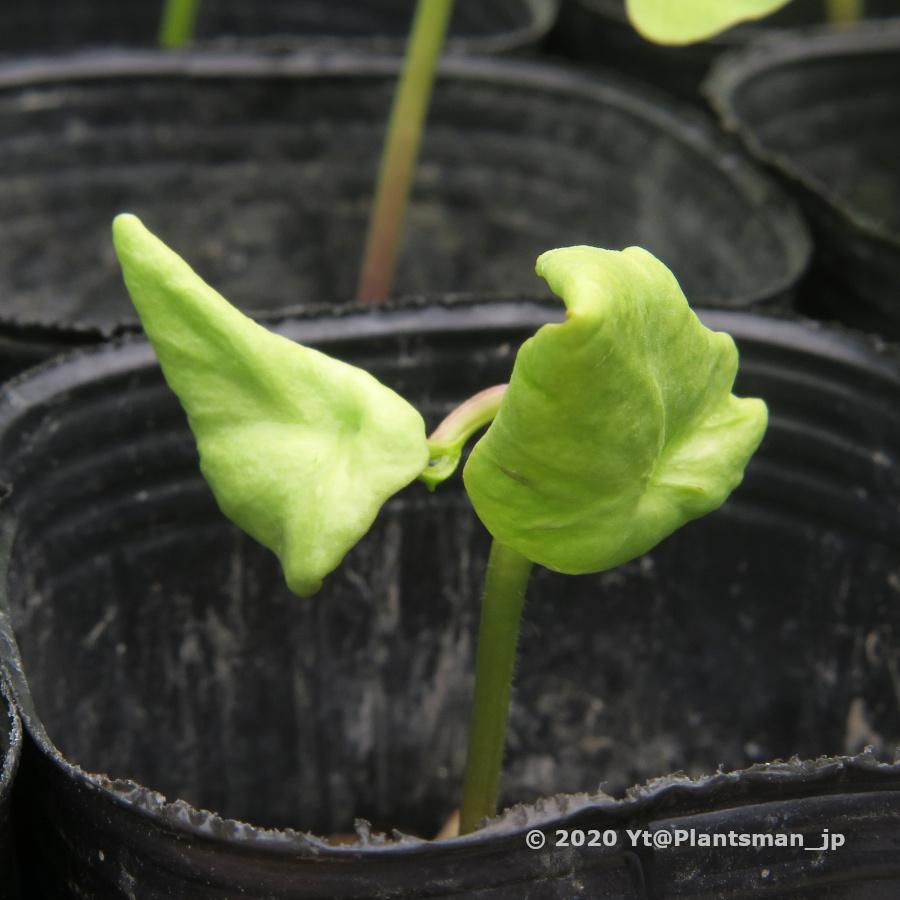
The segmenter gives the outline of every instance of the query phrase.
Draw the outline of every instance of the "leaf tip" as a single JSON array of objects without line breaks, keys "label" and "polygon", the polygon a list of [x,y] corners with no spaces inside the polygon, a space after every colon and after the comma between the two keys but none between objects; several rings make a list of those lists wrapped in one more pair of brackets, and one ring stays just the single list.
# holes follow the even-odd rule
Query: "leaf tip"
[{"label": "leaf tip", "polygon": [[302,599],[308,599],[315,595],[321,588],[324,580],[294,575],[285,567],[285,576],[287,585],[291,592]]},{"label": "leaf tip", "polygon": [[120,213],[113,218],[112,229],[113,245],[133,301],[140,311],[140,302],[145,292],[132,290],[136,279],[143,279],[152,272],[164,271],[174,254],[149,230],[137,216],[131,213]]},{"label": "leaf tip", "polygon": [[112,229],[113,243],[119,258],[133,249],[134,242],[149,234],[146,228],[138,217],[134,214],[125,212],[115,216],[112,223]]}]

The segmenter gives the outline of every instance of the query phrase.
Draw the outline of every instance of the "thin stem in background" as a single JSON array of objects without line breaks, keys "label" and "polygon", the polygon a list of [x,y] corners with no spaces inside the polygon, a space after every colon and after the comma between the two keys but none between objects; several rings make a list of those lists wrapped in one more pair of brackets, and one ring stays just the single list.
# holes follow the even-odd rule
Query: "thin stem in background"
[{"label": "thin stem in background", "polygon": [[357,299],[364,302],[376,302],[386,300],[392,290],[401,234],[437,65],[453,6],[453,0],[418,0],[401,78],[395,95],[381,161],[375,198],[367,236],[362,267],[357,290]]},{"label": "thin stem in background", "polygon": [[177,49],[192,40],[194,33],[200,0],[165,0],[158,37],[159,45],[164,49]]},{"label": "thin stem in background", "polygon": [[827,15],[828,21],[834,24],[850,24],[858,21],[862,19],[865,13],[865,0],[826,0]]},{"label": "thin stem in background", "polygon": [[523,556],[495,540],[492,544],[485,581],[477,648],[475,688],[460,817],[460,833],[465,834],[475,830],[483,819],[496,815],[500,777],[505,746],[510,697],[522,611],[532,563]]}]

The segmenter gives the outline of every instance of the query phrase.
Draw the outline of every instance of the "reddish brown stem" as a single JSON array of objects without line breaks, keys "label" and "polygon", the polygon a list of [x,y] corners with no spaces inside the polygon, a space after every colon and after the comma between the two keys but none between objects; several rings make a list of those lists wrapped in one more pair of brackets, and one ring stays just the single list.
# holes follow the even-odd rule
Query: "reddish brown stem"
[{"label": "reddish brown stem", "polygon": [[454,0],[419,0],[408,45],[405,64],[395,96],[379,172],[378,182],[357,291],[357,299],[365,303],[384,301],[392,290],[402,230],[436,69]]}]

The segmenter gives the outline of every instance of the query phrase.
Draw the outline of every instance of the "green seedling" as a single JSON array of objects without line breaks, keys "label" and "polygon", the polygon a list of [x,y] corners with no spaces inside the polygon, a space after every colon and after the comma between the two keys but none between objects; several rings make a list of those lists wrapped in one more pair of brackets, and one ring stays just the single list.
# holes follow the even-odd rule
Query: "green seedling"
[{"label": "green seedling", "polygon": [[[453,0],[418,0],[401,77],[396,90],[381,161],[356,294],[357,300],[366,303],[382,302],[391,295],[416,165],[438,61],[453,7]],[[705,39],[740,22],[763,17],[785,5],[790,0],[626,0],[628,15],[637,30],[649,40],[665,44],[686,44]],[[864,0],[825,0],[829,3],[846,7]]]},{"label": "green seedling", "polygon": [[707,39],[739,23],[764,17],[786,5],[790,0],[626,0],[626,10],[635,29],[648,40],[657,43],[671,45],[683,45]]},{"label": "green seedling", "polygon": [[160,26],[158,40],[160,47],[164,49],[177,49],[189,43],[193,39],[199,7],[200,0],[165,0]]},{"label": "green seedling", "polygon": [[731,337],[707,330],[690,308],[672,273],[648,252],[634,247],[618,253],[581,246],[551,251],[539,257],[537,269],[566,306],[565,322],[543,326],[520,347],[508,386],[488,388],[453,411],[427,440],[422,417],[408,402],[362,370],[268,332],[231,306],[133,216],[122,214],[113,225],[114,242],[128,288],[168,382],[183,404],[199,450],[201,468],[224,514],[279,556],[289,588],[302,597],[314,593],[371,525],[384,501],[417,478],[433,490],[452,475],[466,442],[487,425],[465,464],[463,479],[474,509],[493,539],[484,591],[476,666],[476,685],[461,812],[463,833],[495,814],[519,624],[529,575],[534,562],[563,573],[581,574],[608,570],[645,552],[685,523],[717,508],[737,485],[765,430],[768,415],[761,399],[737,399],[731,392],[739,358]]},{"label": "green seedling", "polygon": [[[418,0],[406,52],[404,65],[394,98],[381,160],[356,294],[358,300],[366,303],[386,301],[392,290],[404,223],[437,66],[453,7],[453,0]],[[189,43],[194,35],[200,0],[165,0],[158,37],[159,45],[164,49],[178,49]]]}]

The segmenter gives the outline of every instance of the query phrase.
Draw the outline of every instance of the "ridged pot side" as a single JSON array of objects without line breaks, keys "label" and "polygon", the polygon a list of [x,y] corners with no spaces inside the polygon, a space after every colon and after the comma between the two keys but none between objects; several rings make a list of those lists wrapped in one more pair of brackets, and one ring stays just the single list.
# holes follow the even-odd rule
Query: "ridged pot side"
[{"label": "ridged pot side", "polygon": [[[94,897],[186,895],[201,882],[208,896],[364,897],[377,886],[385,896],[521,896],[524,882],[546,897],[636,897],[651,883],[661,895],[688,882],[702,861],[711,896],[772,896],[762,869],[777,870],[783,890],[829,884],[900,886],[900,872],[890,843],[864,845],[866,835],[896,833],[900,770],[875,760],[890,758],[900,734],[894,689],[900,434],[900,376],[896,355],[852,334],[740,312],[709,312],[707,323],[733,332],[743,353],[739,392],[764,396],[773,412],[770,431],[741,488],[721,511],[682,530],[646,557],[605,575],[570,579],[539,570],[528,595],[502,800],[526,803],[476,835],[436,845],[415,839],[338,848],[296,831],[344,832],[361,816],[378,828],[431,835],[457,802],[470,690],[478,595],[488,541],[456,486],[429,495],[415,484],[392,503],[318,597],[302,602],[288,595],[272,556],[224,522],[198,474],[192,441],[146,345],[136,341],[74,356],[14,381],[0,410],[0,477],[15,488],[3,507],[3,590],[28,680],[14,683],[27,726],[42,752],[31,783],[30,825],[47,885],[74,883]],[[541,323],[561,317],[558,305],[499,302],[416,306],[283,323],[283,332],[367,367],[418,405],[432,424],[463,397],[508,375],[516,346]],[[682,820],[708,830],[771,830],[772,820],[810,836],[843,826],[856,843],[841,857],[772,848],[758,855],[658,854],[617,846],[590,853],[552,846],[539,855],[524,845],[527,829],[673,827]],[[875,755],[812,765],[766,763],[772,759],[856,753],[869,744]],[[602,782],[612,794],[655,775],[663,779],[619,802],[594,793]],[[690,782],[672,771],[698,775],[758,763],[754,770]],[[171,806],[148,788],[185,801]]]},{"label": "ridged pot side", "polygon": [[[173,57],[125,54],[0,68],[0,338],[9,342],[8,365],[24,364],[40,359],[47,342],[63,347],[108,336],[136,326],[108,237],[111,218],[123,209],[136,213],[227,297],[253,314],[280,313],[320,299],[346,304],[354,293],[382,134],[396,75],[396,61],[356,57],[287,56]],[[730,307],[786,303],[807,263],[811,245],[805,224],[790,200],[702,119],[631,86],[545,66],[504,61],[450,59],[436,85],[396,283],[397,294],[536,291],[540,283],[532,271],[538,254],[557,245],[645,246],[671,266],[693,299]]]}]

